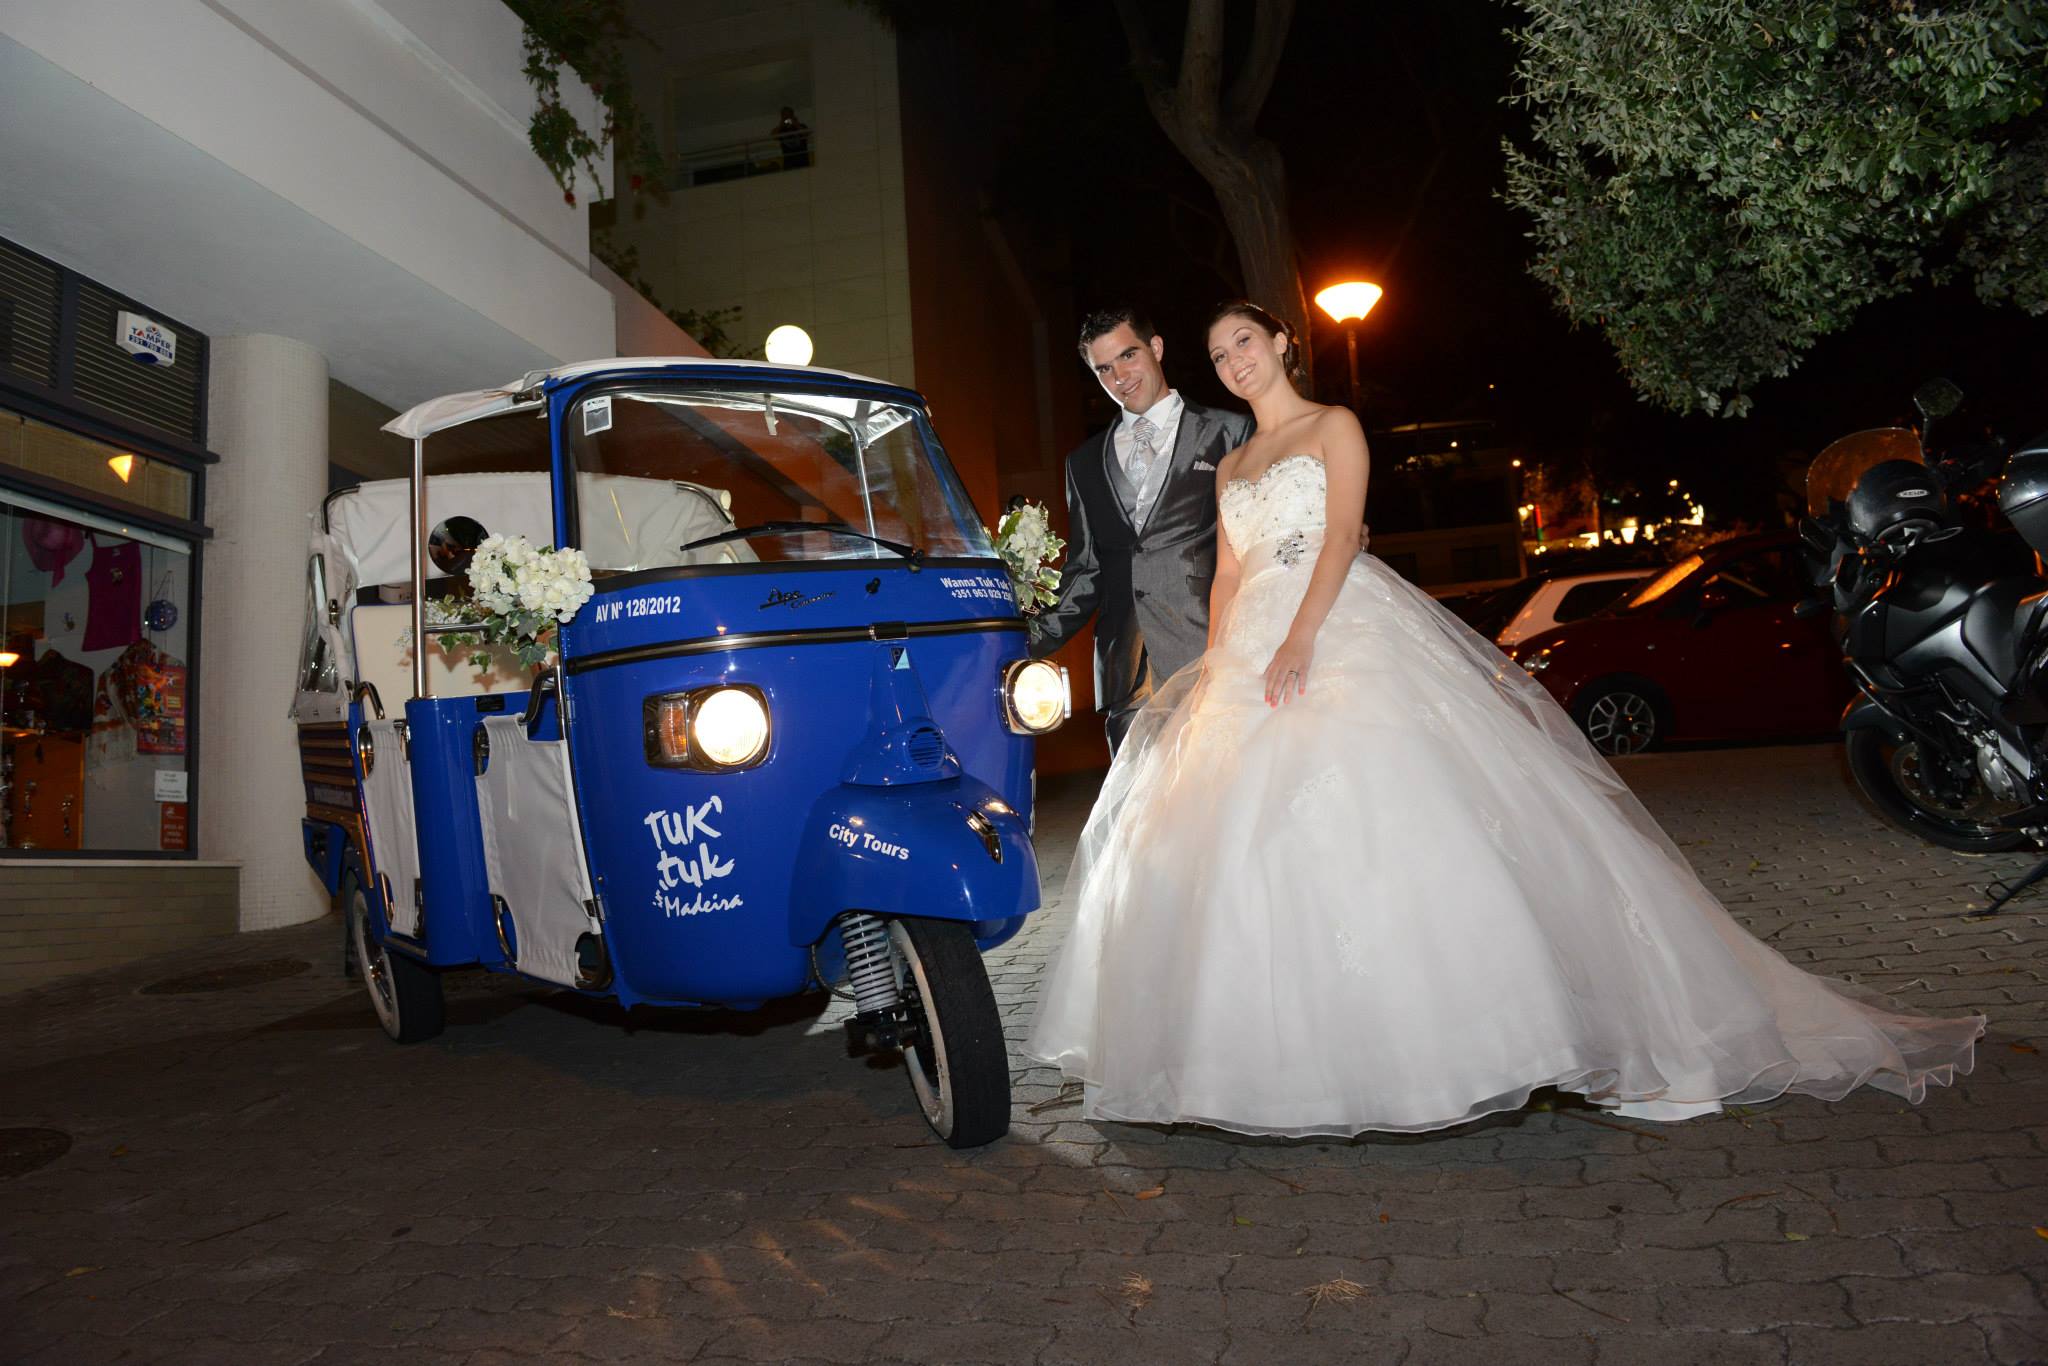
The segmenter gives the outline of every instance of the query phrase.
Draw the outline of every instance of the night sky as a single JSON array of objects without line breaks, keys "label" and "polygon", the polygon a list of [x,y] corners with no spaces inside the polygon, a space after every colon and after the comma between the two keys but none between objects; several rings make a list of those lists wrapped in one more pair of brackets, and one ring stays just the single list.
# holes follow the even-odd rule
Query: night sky
[{"label": "night sky", "polygon": [[[1779,475],[1836,435],[1905,418],[1914,385],[1943,373],[1965,386],[1975,417],[2016,438],[2048,427],[2039,374],[2048,360],[2048,321],[1979,305],[1965,283],[1874,306],[1852,329],[1825,340],[1790,378],[1760,385],[1747,419],[1671,418],[1635,399],[1598,332],[1570,329],[1529,275],[1524,221],[1500,202],[1503,136],[1520,137],[1524,111],[1505,102],[1515,52],[1505,30],[1519,11],[1484,0],[1342,4],[1300,4],[1281,69],[1259,127],[1284,150],[1307,289],[1363,274],[1388,290],[1359,335],[1368,425],[1492,415],[1508,438],[1538,454],[1586,450],[1600,469],[1633,473],[1647,485],[1675,476],[1732,515],[1766,510]],[[1151,306],[1167,339],[1169,378],[1202,401],[1228,402],[1200,357],[1201,328],[1215,302],[1239,292],[1235,260],[1208,187],[1159,132],[1129,71],[1127,46],[1110,6],[1091,0],[1046,0],[1015,6],[998,57],[1018,102],[990,162],[995,202],[1045,240],[1064,240],[1078,306],[1127,297]],[[1345,387],[1342,332],[1327,325],[1317,337],[1319,397],[1341,401]],[[1155,4],[1160,41],[1177,47],[1180,4]],[[1229,7],[1249,31],[1249,6]]]}]

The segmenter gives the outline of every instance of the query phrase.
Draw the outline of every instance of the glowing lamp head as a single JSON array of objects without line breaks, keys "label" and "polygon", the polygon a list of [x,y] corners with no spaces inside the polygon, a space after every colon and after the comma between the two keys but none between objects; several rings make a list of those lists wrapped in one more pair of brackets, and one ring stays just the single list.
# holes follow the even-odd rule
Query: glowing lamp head
[{"label": "glowing lamp head", "polygon": [[110,468],[124,484],[130,482],[136,457],[132,454],[122,453],[109,458],[107,462]]},{"label": "glowing lamp head", "polygon": [[0,669],[9,668],[19,662],[20,657],[17,652],[9,650],[0,650]]},{"label": "glowing lamp head", "polygon": [[1365,281],[1349,281],[1330,286],[1315,295],[1315,301],[1335,322],[1363,321],[1383,295],[1381,286]]},{"label": "glowing lamp head", "polygon": [[764,356],[773,364],[803,366],[810,364],[814,353],[812,340],[805,330],[793,324],[784,324],[771,329],[764,341]]}]

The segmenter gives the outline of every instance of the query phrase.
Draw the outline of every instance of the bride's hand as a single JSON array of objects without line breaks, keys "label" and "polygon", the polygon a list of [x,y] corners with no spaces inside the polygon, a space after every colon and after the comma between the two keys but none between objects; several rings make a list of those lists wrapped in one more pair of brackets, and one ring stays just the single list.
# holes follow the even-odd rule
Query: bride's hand
[{"label": "bride's hand", "polygon": [[1305,695],[1309,667],[1313,653],[1312,643],[1298,641],[1291,634],[1280,646],[1269,664],[1265,679],[1265,696],[1269,706],[1281,705],[1292,697]]}]

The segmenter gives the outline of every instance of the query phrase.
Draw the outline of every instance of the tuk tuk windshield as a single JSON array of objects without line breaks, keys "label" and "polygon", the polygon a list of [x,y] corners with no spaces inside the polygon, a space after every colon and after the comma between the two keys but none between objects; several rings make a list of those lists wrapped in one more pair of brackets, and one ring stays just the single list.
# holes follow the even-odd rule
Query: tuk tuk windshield
[{"label": "tuk tuk windshield", "polygon": [[[565,441],[583,487],[593,475],[675,481],[712,491],[726,507],[729,559],[772,561],[898,558],[912,552],[939,558],[988,558],[994,554],[986,532],[923,415],[915,406],[846,392],[675,382],[608,386],[582,396],[568,414]],[[605,510],[585,506],[577,512],[586,533]],[[706,562],[714,557],[694,551],[677,562]],[[592,561],[594,572],[615,568]]]}]

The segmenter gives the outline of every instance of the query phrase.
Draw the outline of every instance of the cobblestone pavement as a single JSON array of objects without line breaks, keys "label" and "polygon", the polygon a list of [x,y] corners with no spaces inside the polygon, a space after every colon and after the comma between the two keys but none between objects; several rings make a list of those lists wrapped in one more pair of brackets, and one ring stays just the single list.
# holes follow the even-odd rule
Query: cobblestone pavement
[{"label": "cobblestone pavement", "polygon": [[[2047,1147],[2048,898],[1991,922],[1962,920],[1984,882],[2021,859],[1965,860],[1889,833],[1851,797],[1830,746],[1685,752],[1627,761],[1623,771],[1743,922],[1803,964],[1879,986],[1930,1012],[1982,1009],[1994,1020],[1973,1076],[1915,1108],[1873,1092],[1830,1106],[1806,1100],[1655,1130],[1572,1110],[1532,1110],[1441,1135],[1349,1142],[1248,1140],[1205,1131],[1080,1124],[1048,1071],[1020,1071],[1014,1135],[982,1151],[956,1155],[928,1139],[899,1068],[850,1058],[833,1016],[811,1001],[751,1015],[634,1014],[471,975],[455,984],[447,1035],[411,1049],[389,1046],[336,966],[333,922],[251,936],[0,1001],[0,1126],[49,1126],[74,1137],[64,1157],[0,1184],[0,1360],[9,1363],[663,1362],[1318,1363],[1954,1363],[2048,1361]],[[990,961],[1015,1036],[1066,921],[1056,909]],[[287,956],[313,964],[297,977],[210,995],[137,995],[138,986],[178,971]],[[1049,788],[1042,826],[1048,888],[1057,889],[1091,790],[1070,781]]]}]

